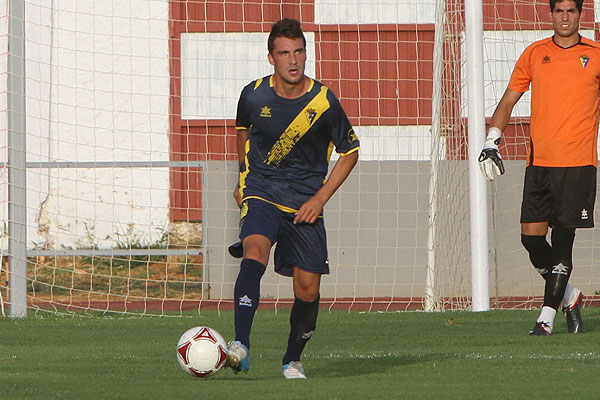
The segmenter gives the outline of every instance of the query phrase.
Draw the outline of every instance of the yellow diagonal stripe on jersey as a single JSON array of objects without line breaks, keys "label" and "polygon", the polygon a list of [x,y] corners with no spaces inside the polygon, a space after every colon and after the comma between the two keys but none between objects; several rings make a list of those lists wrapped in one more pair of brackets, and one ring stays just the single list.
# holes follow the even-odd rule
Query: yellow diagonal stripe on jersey
[{"label": "yellow diagonal stripe on jersey", "polygon": [[328,88],[323,86],[320,91],[295,118],[289,125],[268,153],[265,162],[273,166],[278,167],[282,160],[286,157],[296,144],[308,131],[311,127],[330,106],[326,97]]}]

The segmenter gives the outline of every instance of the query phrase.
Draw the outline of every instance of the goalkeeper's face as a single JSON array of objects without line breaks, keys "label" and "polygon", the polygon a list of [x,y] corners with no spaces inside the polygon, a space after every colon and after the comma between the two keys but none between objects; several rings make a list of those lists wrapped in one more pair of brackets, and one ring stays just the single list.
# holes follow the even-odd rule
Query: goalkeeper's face
[{"label": "goalkeeper's face", "polygon": [[274,73],[286,83],[292,85],[303,82],[305,68],[306,56],[306,50],[302,38],[297,38],[277,37],[274,42],[274,47],[272,52],[268,54],[270,64],[274,66]]},{"label": "goalkeeper's face", "polygon": [[556,35],[566,38],[578,35],[579,25],[581,15],[576,6],[574,1],[566,0],[561,2],[557,2],[551,14],[553,23],[553,27]]}]

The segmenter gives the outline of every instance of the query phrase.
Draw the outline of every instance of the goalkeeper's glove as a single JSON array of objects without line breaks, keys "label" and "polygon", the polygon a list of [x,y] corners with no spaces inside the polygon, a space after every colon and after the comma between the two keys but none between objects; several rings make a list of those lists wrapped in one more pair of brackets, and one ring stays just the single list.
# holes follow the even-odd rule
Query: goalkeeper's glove
[{"label": "goalkeeper's glove", "polygon": [[504,174],[505,170],[502,159],[498,150],[498,144],[500,143],[501,133],[500,129],[495,127],[491,127],[488,132],[485,144],[478,158],[480,170],[486,179],[490,181],[494,180],[496,176]]}]

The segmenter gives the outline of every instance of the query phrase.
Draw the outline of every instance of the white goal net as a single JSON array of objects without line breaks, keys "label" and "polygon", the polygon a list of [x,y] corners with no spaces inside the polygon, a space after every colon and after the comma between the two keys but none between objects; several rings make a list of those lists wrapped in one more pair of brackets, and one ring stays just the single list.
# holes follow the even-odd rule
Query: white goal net
[{"label": "white goal net", "polygon": [[[455,0],[379,1],[330,0],[265,2],[156,0],[90,1],[40,0],[0,1],[0,131],[0,211],[3,223],[0,233],[0,305],[5,316],[20,305],[32,312],[158,314],[179,314],[211,308],[229,309],[239,262],[228,254],[227,246],[238,239],[238,211],[231,194],[237,178],[235,115],[238,96],[245,83],[273,72],[267,60],[266,39],[272,23],[285,16],[300,19],[307,38],[307,74],[328,86],[341,101],[361,141],[359,164],[325,209],[331,271],[322,281],[321,303],[340,309],[389,311],[424,308],[428,295],[431,309],[470,309],[471,283],[464,48],[464,3]],[[490,294],[493,307],[535,306],[542,285],[520,247],[518,220],[521,174],[528,129],[528,96],[517,106],[502,152],[509,172],[490,191]],[[530,42],[549,34],[547,1],[485,1],[484,5],[486,117],[490,116],[506,85],[516,58]],[[580,253],[576,248],[574,282],[592,295],[599,276],[593,269],[595,234],[595,229],[581,234]],[[293,297],[290,279],[277,276],[270,265],[262,283],[263,307],[286,305]],[[582,33],[594,37],[594,13],[590,2]],[[21,24],[24,33],[21,38],[13,30]],[[12,67],[22,61],[23,69]]]}]

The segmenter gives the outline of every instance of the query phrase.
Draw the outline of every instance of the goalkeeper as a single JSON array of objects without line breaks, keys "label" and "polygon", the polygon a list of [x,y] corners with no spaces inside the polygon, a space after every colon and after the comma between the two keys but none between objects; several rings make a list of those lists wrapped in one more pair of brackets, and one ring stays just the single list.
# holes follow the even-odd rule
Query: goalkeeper
[{"label": "goalkeeper", "polygon": [[[283,376],[288,379],[306,379],[300,357],[306,344],[315,330],[319,306],[320,276],[329,273],[325,227],[323,217],[323,207],[349,174],[358,160],[359,142],[345,113],[335,95],[319,82],[304,75],[306,56],[306,41],[297,19],[283,19],[273,25],[268,40],[268,60],[274,68],[274,74],[252,82],[243,89],[238,104],[236,123],[240,174],[234,197],[241,208],[240,221],[240,232],[242,259],[234,290],[234,312],[236,340],[229,344],[229,365],[237,371],[249,371],[250,330],[260,297],[260,281],[268,263],[271,247],[276,244],[274,255],[275,272],[292,278],[295,300],[291,310],[288,343],[282,362]],[[340,155],[327,180],[325,179],[333,146]]]},{"label": "goalkeeper", "polygon": [[[541,312],[530,335],[549,336],[552,332],[556,313],[561,303],[566,316],[568,332],[573,333],[583,332],[583,320],[581,314],[583,294],[568,283],[573,269],[572,252],[576,228],[590,228],[594,226],[593,220],[596,191],[598,116],[600,77],[600,45],[579,35],[579,23],[584,0],[549,0],[554,33],[552,37],[537,41],[526,48],[516,63],[507,89],[493,113],[485,145],[479,157],[479,164],[484,175],[489,181],[504,173],[504,167],[498,149],[502,133],[508,124],[513,107],[531,85],[531,109],[530,140],[526,165],[521,212],[521,240],[533,265],[545,280],[544,300]],[[551,227],[550,244],[545,238]]]}]

